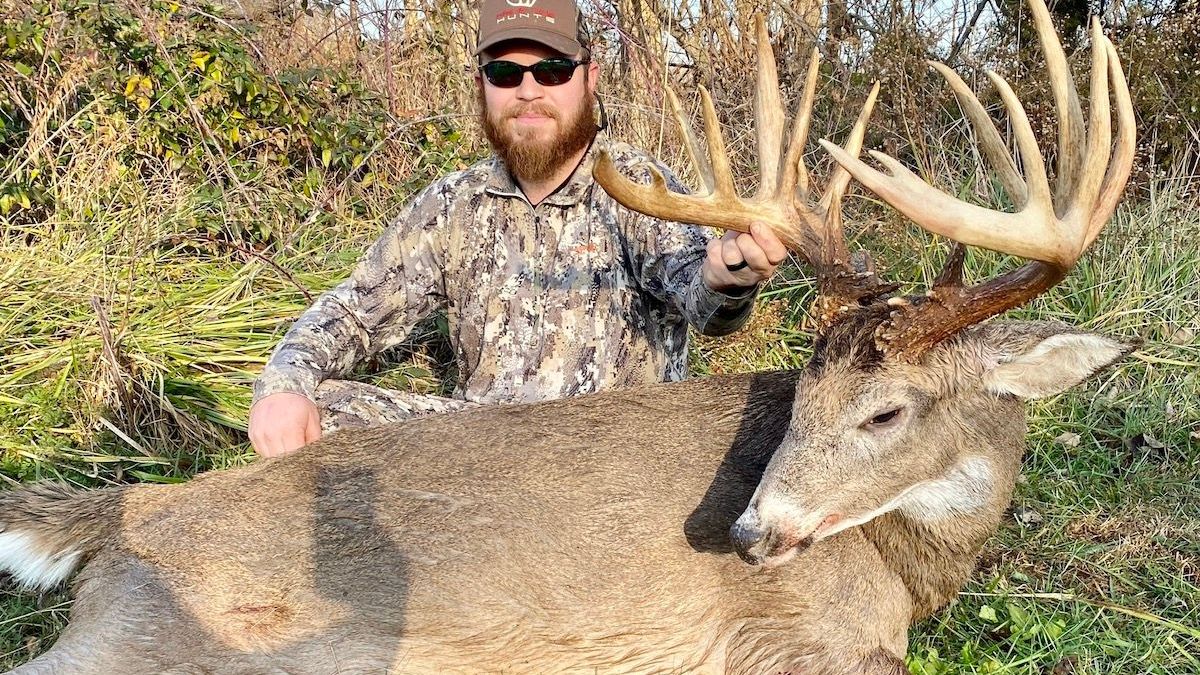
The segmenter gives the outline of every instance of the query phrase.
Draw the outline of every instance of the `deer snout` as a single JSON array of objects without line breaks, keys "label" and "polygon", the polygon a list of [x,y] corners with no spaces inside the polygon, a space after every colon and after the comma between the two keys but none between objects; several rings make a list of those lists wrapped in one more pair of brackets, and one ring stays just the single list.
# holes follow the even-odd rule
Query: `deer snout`
[{"label": "deer snout", "polygon": [[792,530],[765,523],[757,509],[751,505],[730,528],[730,536],[733,547],[741,559],[751,565],[769,564],[773,565],[785,562],[793,555],[807,548],[812,542],[812,536],[799,536]]}]

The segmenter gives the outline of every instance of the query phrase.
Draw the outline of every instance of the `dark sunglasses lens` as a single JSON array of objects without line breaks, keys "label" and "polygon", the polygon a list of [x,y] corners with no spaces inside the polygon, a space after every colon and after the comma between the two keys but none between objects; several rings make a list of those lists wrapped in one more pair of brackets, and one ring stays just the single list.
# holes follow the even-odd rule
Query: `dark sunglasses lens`
[{"label": "dark sunglasses lens", "polygon": [[519,86],[524,74],[521,69],[517,64],[506,61],[493,61],[486,64],[482,68],[485,76],[492,85],[503,88],[511,88]]},{"label": "dark sunglasses lens", "polygon": [[532,66],[532,72],[536,81],[543,86],[556,86],[571,81],[576,65],[569,60],[561,59],[545,59]]}]

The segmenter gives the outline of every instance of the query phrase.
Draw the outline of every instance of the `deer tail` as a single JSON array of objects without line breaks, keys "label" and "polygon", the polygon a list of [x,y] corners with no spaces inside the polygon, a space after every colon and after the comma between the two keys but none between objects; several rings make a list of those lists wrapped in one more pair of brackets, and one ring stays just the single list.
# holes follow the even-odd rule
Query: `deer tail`
[{"label": "deer tail", "polygon": [[128,487],[87,490],[45,482],[0,493],[0,572],[8,572],[20,586],[40,590],[49,589],[62,583],[87,559],[104,547],[115,529],[120,515],[121,495]]}]

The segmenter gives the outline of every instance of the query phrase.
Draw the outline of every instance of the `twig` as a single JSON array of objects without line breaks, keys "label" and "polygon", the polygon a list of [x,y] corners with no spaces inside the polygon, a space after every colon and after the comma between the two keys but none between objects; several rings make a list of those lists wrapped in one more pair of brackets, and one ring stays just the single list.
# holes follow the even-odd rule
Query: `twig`
[{"label": "twig", "polygon": [[951,50],[946,60],[947,65],[951,65],[967,41],[989,0],[980,0],[972,16],[967,23],[953,45]]}]

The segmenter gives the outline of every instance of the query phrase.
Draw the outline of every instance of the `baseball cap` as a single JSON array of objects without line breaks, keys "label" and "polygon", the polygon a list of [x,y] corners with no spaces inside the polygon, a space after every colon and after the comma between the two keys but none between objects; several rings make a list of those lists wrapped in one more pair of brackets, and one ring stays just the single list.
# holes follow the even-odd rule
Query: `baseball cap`
[{"label": "baseball cap", "polygon": [[490,47],[506,40],[523,39],[537,42],[568,56],[573,56],[587,46],[579,9],[574,0],[483,0],[480,7],[479,41],[475,55],[477,56]]}]

